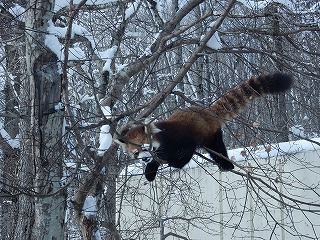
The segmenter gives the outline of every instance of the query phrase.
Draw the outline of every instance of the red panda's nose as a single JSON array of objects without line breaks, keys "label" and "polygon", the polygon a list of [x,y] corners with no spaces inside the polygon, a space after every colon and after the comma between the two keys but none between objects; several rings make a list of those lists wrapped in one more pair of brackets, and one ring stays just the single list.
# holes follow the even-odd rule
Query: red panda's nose
[{"label": "red panda's nose", "polygon": [[147,164],[149,164],[152,160],[152,158],[148,157],[144,157],[140,159]]}]

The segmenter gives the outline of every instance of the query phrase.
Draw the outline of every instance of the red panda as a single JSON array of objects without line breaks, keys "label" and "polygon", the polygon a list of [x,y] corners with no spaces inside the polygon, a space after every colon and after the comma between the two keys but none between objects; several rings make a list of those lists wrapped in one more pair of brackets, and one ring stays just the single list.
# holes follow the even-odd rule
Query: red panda
[{"label": "red panda", "polygon": [[[282,73],[275,73],[270,75],[263,75],[258,77],[254,77],[238,86],[232,89],[216,101],[209,108],[204,108],[197,106],[193,106],[176,111],[167,120],[161,120],[147,125],[133,126],[131,129],[123,130],[117,142],[121,144],[127,153],[132,157],[136,159],[141,159],[146,162],[145,176],[148,181],[154,181],[158,168],[162,163],[166,163],[170,166],[177,168],[181,168],[189,162],[197,148],[203,148],[212,149],[209,153],[211,157],[222,171],[228,171],[233,169],[234,165],[228,159],[227,151],[223,141],[221,128],[229,121],[235,118],[256,98],[261,97],[267,94],[278,94],[288,90],[292,87],[293,80],[290,75]],[[214,152],[222,154],[218,156]]]}]

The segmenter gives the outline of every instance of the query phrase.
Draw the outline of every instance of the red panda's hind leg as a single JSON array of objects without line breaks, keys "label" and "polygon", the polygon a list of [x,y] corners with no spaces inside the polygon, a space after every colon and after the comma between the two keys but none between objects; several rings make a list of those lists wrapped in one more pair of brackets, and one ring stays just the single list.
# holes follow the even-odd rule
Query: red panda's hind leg
[{"label": "red panda's hind leg", "polygon": [[[220,129],[215,135],[211,137],[211,139],[203,146],[209,149],[208,151],[211,157],[217,164],[217,165],[221,171],[228,171],[234,169],[234,165],[229,161],[225,158],[228,158],[227,150],[223,141],[223,139],[222,130]],[[219,153],[217,154],[213,153],[215,152]],[[212,150],[213,152],[209,151]]]}]

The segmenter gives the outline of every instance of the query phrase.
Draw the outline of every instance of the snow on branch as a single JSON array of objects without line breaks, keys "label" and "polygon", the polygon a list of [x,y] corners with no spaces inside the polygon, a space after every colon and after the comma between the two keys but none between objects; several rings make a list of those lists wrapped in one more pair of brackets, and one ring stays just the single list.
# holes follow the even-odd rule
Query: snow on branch
[{"label": "snow on branch", "polygon": [[83,205],[82,211],[85,216],[89,218],[90,217],[96,217],[97,213],[97,198],[92,196],[87,196]]},{"label": "snow on branch", "polygon": [[24,22],[25,14],[26,11],[25,8],[17,4],[14,4],[14,6],[8,9],[8,12],[18,20]]},{"label": "snow on branch", "polygon": [[[98,5],[104,5],[112,3],[115,3],[119,1],[117,0],[87,0],[86,3],[86,5],[91,5],[89,6]],[[57,12],[64,8],[69,6],[70,5],[70,1],[68,0],[56,0],[55,3],[54,12]],[[74,0],[73,3],[74,4],[79,4],[81,0]]]},{"label": "snow on branch", "polygon": [[[108,150],[112,143],[112,136],[110,133],[110,126],[108,125],[103,125],[100,129],[99,141],[100,143],[98,151],[98,155],[101,156],[103,156],[106,151]],[[103,113],[106,118],[110,118],[111,116],[111,111],[110,107],[106,106],[102,106],[101,109]]]},{"label": "snow on branch", "polygon": [[269,4],[274,3],[276,3],[281,4],[285,6],[289,9],[294,9],[293,3],[289,0],[265,0],[261,1],[247,0],[236,0],[241,3],[246,7],[250,9],[262,9],[266,8]]},{"label": "snow on branch", "polygon": [[[206,44],[206,46],[212,49],[217,50],[221,49],[222,47],[222,45],[220,37],[218,31],[215,31],[213,35],[208,41]],[[213,22],[209,25],[210,29],[211,29],[215,27],[215,22]],[[203,34],[200,39],[201,41],[204,37],[204,36]]]},{"label": "snow on branch", "polygon": [[0,121],[0,137],[6,141],[6,143],[8,143],[11,147],[11,148],[15,149],[13,148],[19,148],[20,144],[19,138],[19,134],[16,138],[13,139],[4,128],[4,125],[2,121]]},{"label": "snow on branch", "polygon": [[127,9],[125,11],[125,20],[129,19],[137,10],[140,2],[140,0],[137,1],[132,3],[131,3]]},{"label": "snow on branch", "polygon": [[110,48],[105,51],[101,52],[99,52],[99,56],[100,55],[102,59],[106,61],[103,67],[103,72],[107,71],[110,72],[111,72],[111,65],[113,58],[114,60],[115,54],[118,48],[117,46],[114,46]]},{"label": "snow on branch", "polygon": [[[68,28],[55,27],[52,21],[49,21],[49,25],[47,29],[48,33],[46,36],[45,41],[45,45],[54,53],[55,53],[59,60],[64,61],[64,55],[63,53],[64,45],[60,43],[59,38],[61,38],[65,36],[67,29]],[[68,60],[72,60],[76,61],[77,60],[84,60],[86,59],[84,51],[79,47],[76,46],[72,48],[69,48],[69,55]],[[75,27],[75,30],[78,30],[78,34],[80,32],[79,28]],[[73,37],[76,32],[74,30],[73,32]]]}]

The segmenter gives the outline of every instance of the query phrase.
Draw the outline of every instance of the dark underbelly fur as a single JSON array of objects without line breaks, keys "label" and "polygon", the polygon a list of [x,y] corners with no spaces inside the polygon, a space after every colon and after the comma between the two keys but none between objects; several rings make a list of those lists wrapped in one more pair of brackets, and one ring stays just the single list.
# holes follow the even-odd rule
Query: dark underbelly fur
[{"label": "dark underbelly fur", "polygon": [[[161,144],[159,148],[155,152],[161,163],[166,162],[170,167],[180,168],[184,167],[191,159],[197,148],[202,146],[198,146],[192,135],[186,135],[174,138],[166,136],[165,131],[159,133],[160,137],[159,139]],[[213,151],[217,152],[227,158],[228,158],[227,151],[222,138],[222,131],[219,131],[208,141],[204,145],[204,147],[211,149]],[[233,164],[224,158],[213,153],[209,152],[210,156],[216,162],[221,171],[226,171],[230,170],[234,168]],[[159,161],[154,159],[146,166],[145,173],[146,177],[148,181],[154,181],[158,168],[160,165]]]}]

